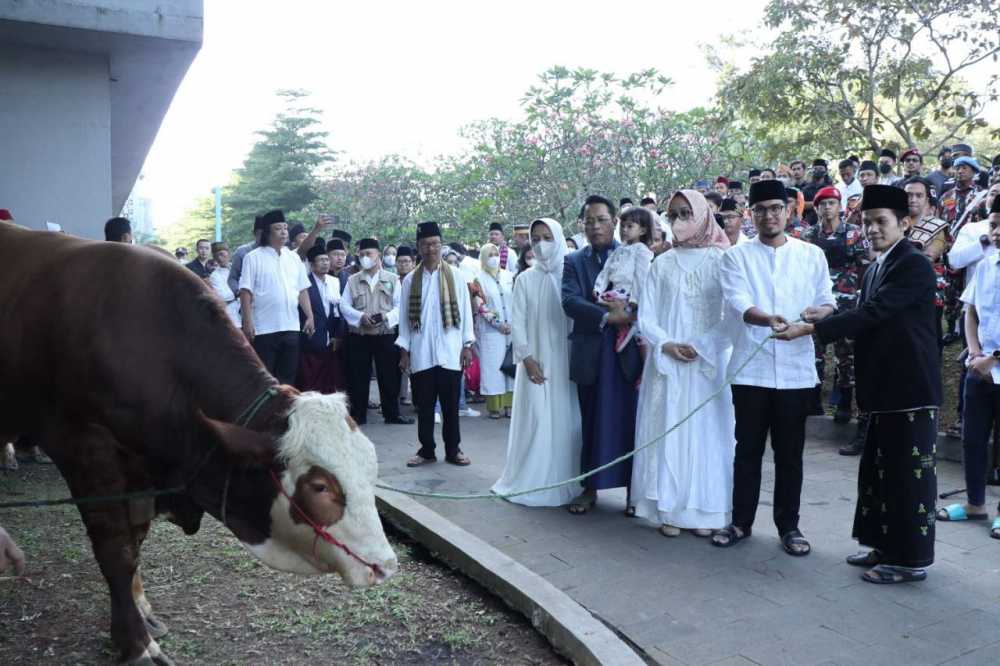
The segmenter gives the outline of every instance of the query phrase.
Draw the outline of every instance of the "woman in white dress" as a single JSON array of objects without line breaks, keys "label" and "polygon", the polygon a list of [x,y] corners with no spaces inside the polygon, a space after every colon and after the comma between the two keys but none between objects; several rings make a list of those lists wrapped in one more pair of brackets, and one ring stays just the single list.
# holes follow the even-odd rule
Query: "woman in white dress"
[{"label": "woman in white dress", "polygon": [[475,333],[480,372],[480,394],[485,397],[490,418],[497,419],[511,414],[513,379],[500,371],[511,336],[511,294],[513,278],[511,273],[500,268],[499,248],[487,242],[480,250],[480,271],[476,280],[484,297],[473,305],[477,313]]},{"label": "woman in white dress", "polygon": [[730,241],[711,215],[706,199],[694,190],[680,190],[668,203],[675,248],[659,256],[654,262],[640,299],[638,328],[649,348],[640,387],[636,435],[636,448],[658,438],[660,442],[637,453],[633,462],[631,496],[637,515],[660,524],[664,536],[677,536],[682,528],[693,529],[698,536],[708,536],[713,529],[728,525],[731,505],[734,446],[734,411],[728,387],[676,431],[662,438],[664,432],[679,421],[724,384],[731,345],[729,322],[725,320],[720,279],[721,258]]},{"label": "woman in white dress", "polygon": [[[575,388],[569,379],[569,323],[560,304],[563,263],[567,248],[562,228],[555,220],[544,218],[533,222],[530,228],[534,265],[518,274],[514,287],[512,315],[513,358],[517,366],[512,417],[505,468],[501,477],[491,489],[497,493],[507,493],[569,479],[579,474],[582,438],[579,406]],[[569,503],[579,492],[579,484],[570,484],[557,488],[514,497],[510,501],[530,506],[561,506]]]}]

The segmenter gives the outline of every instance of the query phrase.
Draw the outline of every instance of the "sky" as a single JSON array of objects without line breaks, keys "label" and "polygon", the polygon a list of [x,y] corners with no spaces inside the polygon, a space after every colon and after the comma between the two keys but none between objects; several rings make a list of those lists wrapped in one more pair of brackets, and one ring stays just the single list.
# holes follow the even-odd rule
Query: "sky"
[{"label": "sky", "polygon": [[331,147],[342,152],[341,159],[364,161],[395,152],[423,162],[461,148],[460,127],[487,117],[517,118],[521,96],[550,66],[585,67],[625,74],[653,66],[676,82],[667,102],[679,111],[707,102],[714,91],[715,77],[706,62],[701,46],[717,42],[723,35],[757,25],[765,0],[701,3],[672,0],[622,0],[599,2],[588,0],[510,0],[504,3],[452,0],[336,2],[321,0],[205,0],[203,45],[175,97],[148,156],[137,192],[152,199],[155,224],[161,229],[176,221],[197,197],[207,195],[241,165],[255,139],[254,132],[267,126],[281,106],[274,92],[282,88],[301,88],[312,92],[312,105],[322,110]]}]

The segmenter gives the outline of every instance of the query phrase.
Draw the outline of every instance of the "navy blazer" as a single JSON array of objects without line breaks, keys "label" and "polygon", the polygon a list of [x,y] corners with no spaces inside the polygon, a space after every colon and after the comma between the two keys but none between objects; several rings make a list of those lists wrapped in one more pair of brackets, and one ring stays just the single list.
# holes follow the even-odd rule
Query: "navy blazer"
[{"label": "navy blazer", "polygon": [[[325,310],[315,277],[310,271],[308,277],[310,284],[308,292],[314,320],[315,330],[312,336],[308,336],[304,333],[300,333],[300,347],[301,351],[315,354],[322,353],[329,348],[330,328],[332,318],[327,316]],[[300,320],[304,325],[305,317],[300,307]]]},{"label": "navy blazer", "polygon": [[892,411],[942,405],[941,374],[935,308],[936,276],[929,260],[907,240],[903,239],[892,251],[874,277],[875,265],[871,264],[866,272],[858,307],[831,316],[817,323],[815,329],[822,344],[846,337],[855,339],[854,357],[857,401],[862,411]]},{"label": "navy blazer", "polygon": [[[588,244],[583,248],[568,254],[564,261],[561,298],[563,310],[573,323],[570,335],[570,379],[579,385],[590,386],[598,381],[601,341],[603,332],[600,326],[608,309],[596,303],[592,294],[597,277],[602,268],[598,253]],[[609,254],[620,244],[613,241]]]}]

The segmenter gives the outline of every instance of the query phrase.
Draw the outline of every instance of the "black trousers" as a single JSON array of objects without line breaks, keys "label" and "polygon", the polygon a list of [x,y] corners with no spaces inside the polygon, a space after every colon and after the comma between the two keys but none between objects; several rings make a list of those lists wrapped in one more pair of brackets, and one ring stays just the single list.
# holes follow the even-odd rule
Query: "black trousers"
[{"label": "black trousers", "polygon": [[735,414],[735,432],[736,444],[734,464],[733,524],[744,529],[751,527],[755,518],[760,493],[762,461],[769,433],[774,456],[775,482],[773,505],[773,519],[780,535],[798,528],[800,499],[803,476],[803,454],[805,435],[805,423],[813,389],[774,389],[744,385],[732,385],[732,392]]},{"label": "black trousers", "polygon": [[295,331],[286,331],[254,336],[252,346],[269,372],[277,378],[280,383],[290,385],[294,383],[298,367],[299,341],[299,333]]},{"label": "black trousers", "polygon": [[401,374],[399,367],[400,352],[395,344],[396,334],[380,335],[363,335],[348,333],[345,342],[345,351],[348,391],[352,419],[359,424],[366,424],[372,361],[374,360],[383,416],[387,420],[397,419],[399,415],[399,397]]},{"label": "black trousers", "polygon": [[413,401],[417,409],[419,449],[418,454],[427,459],[435,458],[434,423],[435,404],[440,401],[442,416],[442,433],[444,441],[446,458],[453,458],[461,452],[459,446],[461,441],[459,423],[458,406],[462,372],[436,366],[429,369],[411,374],[410,378]]}]

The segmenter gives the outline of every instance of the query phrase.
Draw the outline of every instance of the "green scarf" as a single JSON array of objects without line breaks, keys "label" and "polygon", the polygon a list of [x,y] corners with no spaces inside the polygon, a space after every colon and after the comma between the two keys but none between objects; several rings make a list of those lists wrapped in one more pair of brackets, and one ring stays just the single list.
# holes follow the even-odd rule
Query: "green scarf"
[{"label": "green scarf", "polygon": [[[438,270],[441,308],[441,315],[444,329],[454,326],[458,328],[460,324],[460,316],[455,289],[455,282],[451,267],[447,263],[442,261],[439,265]],[[414,272],[411,283],[408,306],[408,316],[411,328],[419,331],[422,306],[422,279],[424,271],[424,265],[420,264]]]}]

